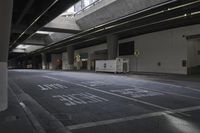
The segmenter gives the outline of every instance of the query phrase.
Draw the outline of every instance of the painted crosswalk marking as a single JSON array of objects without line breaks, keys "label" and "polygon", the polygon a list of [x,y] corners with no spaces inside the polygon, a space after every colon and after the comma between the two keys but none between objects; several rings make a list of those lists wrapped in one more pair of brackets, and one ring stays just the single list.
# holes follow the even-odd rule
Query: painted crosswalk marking
[{"label": "painted crosswalk marking", "polygon": [[51,90],[58,89],[66,89],[69,87],[59,84],[44,84],[42,85],[38,85],[39,88],[43,91]]},{"label": "painted crosswalk marking", "polygon": [[52,97],[55,98],[61,101],[62,103],[63,101],[66,106],[71,106],[83,104],[95,103],[102,102],[106,102],[110,101],[106,99],[92,94],[90,93],[79,93],[79,94],[63,95],[56,95]]}]

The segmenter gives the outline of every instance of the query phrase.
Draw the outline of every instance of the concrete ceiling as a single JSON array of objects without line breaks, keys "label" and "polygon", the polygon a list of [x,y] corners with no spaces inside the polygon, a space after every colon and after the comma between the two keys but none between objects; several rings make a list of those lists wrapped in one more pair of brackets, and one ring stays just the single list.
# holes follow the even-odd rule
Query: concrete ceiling
[{"label": "concrete ceiling", "polygon": [[[100,25],[94,28],[89,29],[85,31],[81,31],[80,26],[76,25],[76,21],[72,18],[68,19],[60,16],[55,19],[49,23],[44,25],[41,29],[43,31],[52,31],[52,34],[35,34],[27,39],[27,38],[21,41],[28,45],[32,45],[37,46],[35,45],[41,46],[39,50],[32,48],[36,51],[31,54],[35,54],[43,52],[47,52],[57,50],[61,50],[68,45],[75,45],[76,48],[81,48],[86,47],[104,42],[106,42],[106,34],[113,34],[117,35],[120,39],[147,33],[168,29],[187,25],[196,24],[200,23],[200,14],[197,12],[200,12],[200,0],[169,0],[164,3],[159,4],[161,5],[152,6],[143,10],[139,10],[137,11],[109,22]],[[148,2],[144,3],[144,0],[142,6],[148,7]],[[158,0],[156,1],[151,1],[150,4],[157,2],[162,2]],[[12,30],[16,32],[21,30],[13,28]],[[68,21],[70,23],[64,23]],[[69,26],[71,28],[65,28]],[[33,33],[28,33],[28,30],[27,34],[31,34]]]},{"label": "concrete ceiling", "polygon": [[14,0],[13,14],[12,19],[12,25],[10,41],[10,50],[11,50],[17,46],[19,44],[25,40],[30,36],[36,31],[48,23],[55,18],[60,14],[77,2],[78,0],[30,0]]}]

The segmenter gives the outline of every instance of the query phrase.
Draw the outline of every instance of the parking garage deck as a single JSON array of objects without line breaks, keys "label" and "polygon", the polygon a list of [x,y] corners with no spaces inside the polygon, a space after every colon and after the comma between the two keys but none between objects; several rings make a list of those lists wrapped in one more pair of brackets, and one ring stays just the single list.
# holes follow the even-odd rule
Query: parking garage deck
[{"label": "parking garage deck", "polygon": [[[62,132],[85,133],[93,132],[106,133],[130,133],[134,132],[141,133],[153,133],[157,132],[161,133],[196,133],[200,132],[200,118],[198,114],[200,113],[200,90],[198,81],[191,80],[182,76],[170,76],[171,81],[166,77],[158,79],[156,76],[146,76],[103,74],[97,73],[75,72],[43,71],[41,70],[19,70],[9,70],[9,84],[10,92],[15,94],[22,109],[27,108],[30,112],[25,111],[27,118],[32,125],[33,126],[39,124],[39,128],[33,128],[36,132],[42,128],[45,132]],[[0,129],[3,129],[3,123]],[[14,97],[10,97],[12,100]]]}]

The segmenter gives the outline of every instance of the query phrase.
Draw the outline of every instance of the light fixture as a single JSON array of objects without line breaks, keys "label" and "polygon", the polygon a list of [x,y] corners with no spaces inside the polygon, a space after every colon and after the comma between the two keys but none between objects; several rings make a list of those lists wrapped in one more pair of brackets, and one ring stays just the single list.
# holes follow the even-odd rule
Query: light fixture
[{"label": "light fixture", "polygon": [[52,34],[53,32],[41,31],[37,31],[36,34]]},{"label": "light fixture", "polygon": [[31,46],[28,45],[21,44],[16,47],[18,49],[26,49]]}]

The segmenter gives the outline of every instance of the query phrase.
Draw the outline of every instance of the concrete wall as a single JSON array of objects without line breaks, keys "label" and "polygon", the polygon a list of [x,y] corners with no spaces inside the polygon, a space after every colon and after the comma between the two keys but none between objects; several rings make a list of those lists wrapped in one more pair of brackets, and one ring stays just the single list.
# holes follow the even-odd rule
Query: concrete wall
[{"label": "concrete wall", "polygon": [[49,36],[52,41],[53,42],[49,42],[52,43],[57,42],[65,39],[73,35],[74,34],[65,33],[61,33],[55,32],[49,35]]},{"label": "concrete wall", "polygon": [[75,30],[80,30],[80,28],[76,23],[75,18],[71,17],[67,17],[59,16],[52,21],[43,27],[52,28],[64,29]]},{"label": "concrete wall", "polygon": [[164,2],[168,1],[170,0],[102,0],[96,5],[90,8],[86,11],[81,13],[81,14],[76,16],[77,23],[83,30],[99,25],[113,20],[124,16],[144,9]]},{"label": "concrete wall", "polygon": [[9,46],[10,34],[11,24],[12,14],[13,0],[1,0],[0,3],[0,19],[1,17],[0,24],[0,112],[6,110],[8,106],[8,79],[7,81],[8,76],[7,69],[8,65],[7,65]]},{"label": "concrete wall", "polygon": [[193,67],[200,66],[200,54],[199,56],[200,52],[199,54],[200,50],[200,40],[188,40],[188,67]]},{"label": "concrete wall", "polygon": [[[195,26],[190,26],[163,31],[151,33],[134,37],[128,38],[123,40],[119,40],[118,43],[121,43],[130,41],[134,41],[135,43],[135,50],[139,51],[140,55],[137,57],[133,55],[129,56],[120,56],[122,57],[129,58],[130,60],[130,71],[137,72],[147,72],[166,73],[183,74],[187,74],[187,68],[191,67],[192,66],[200,65],[200,55],[197,54],[197,51],[200,50],[200,41],[198,40],[187,40],[185,36],[200,34],[200,25],[193,25]],[[94,51],[97,51],[107,49],[107,45],[106,44],[102,44],[100,45],[91,47],[77,50],[75,51],[75,55],[82,53],[89,53],[89,55],[93,56]],[[187,64],[187,66],[186,67],[182,66],[183,60],[185,60]],[[88,70],[90,67],[91,63],[92,62],[88,63]]]},{"label": "concrete wall", "polygon": [[[187,74],[187,68],[188,67],[190,67],[190,63],[193,57],[192,58],[188,58],[189,54],[192,54],[193,52],[188,53],[188,47],[191,43],[184,36],[199,34],[200,25],[194,25],[196,26],[191,26],[174,29],[158,32],[148,34],[126,39],[118,42],[124,42],[134,40],[135,42],[135,49],[139,51],[140,55],[136,58],[135,56],[128,56],[131,62],[130,63],[130,67],[131,71],[144,72],[151,72],[166,73]],[[182,61],[184,60],[188,61],[187,62],[187,67],[185,67],[182,66]],[[158,65],[159,61],[161,64],[161,66]],[[197,60],[197,58],[194,59]]]}]

